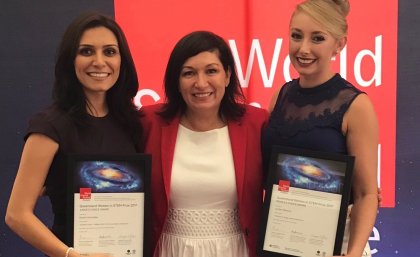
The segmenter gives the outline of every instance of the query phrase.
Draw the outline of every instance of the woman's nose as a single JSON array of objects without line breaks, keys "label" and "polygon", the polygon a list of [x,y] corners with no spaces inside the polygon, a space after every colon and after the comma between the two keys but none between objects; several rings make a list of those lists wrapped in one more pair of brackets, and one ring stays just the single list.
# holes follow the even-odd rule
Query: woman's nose
[{"label": "woman's nose", "polygon": [[105,64],[105,59],[103,55],[101,54],[95,54],[93,58],[94,58],[93,63],[94,65],[99,66],[104,66]]},{"label": "woman's nose", "polygon": [[301,43],[299,50],[301,53],[305,53],[306,54],[310,53],[311,45],[311,43],[307,40],[303,40]]},{"label": "woman's nose", "polygon": [[208,84],[208,80],[206,74],[200,73],[197,74],[197,79],[195,85],[197,87],[206,87]]}]

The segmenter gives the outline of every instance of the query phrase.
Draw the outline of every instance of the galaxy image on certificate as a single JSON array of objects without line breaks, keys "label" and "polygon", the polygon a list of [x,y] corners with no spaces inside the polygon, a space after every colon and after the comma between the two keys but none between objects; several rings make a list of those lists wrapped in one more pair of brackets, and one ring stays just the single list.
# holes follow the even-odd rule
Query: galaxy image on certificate
[{"label": "galaxy image on certificate", "polygon": [[340,194],[342,191],[344,180],[344,174],[345,168],[342,163],[334,161],[317,159],[299,156],[285,155],[280,155],[277,161],[279,175],[281,179],[290,181],[290,186],[300,188],[313,190],[332,193]]},{"label": "galaxy image on certificate", "polygon": [[119,192],[143,192],[143,181],[139,174],[135,172],[135,169],[129,164],[125,162],[97,161],[86,161],[79,164],[77,171],[79,183],[78,187],[88,187],[92,189],[92,192],[104,192],[108,193]]}]

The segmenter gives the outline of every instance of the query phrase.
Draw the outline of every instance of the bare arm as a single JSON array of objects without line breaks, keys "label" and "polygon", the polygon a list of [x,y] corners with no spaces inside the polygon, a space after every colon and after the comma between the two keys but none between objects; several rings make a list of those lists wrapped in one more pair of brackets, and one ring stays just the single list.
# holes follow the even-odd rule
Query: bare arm
[{"label": "bare arm", "polygon": [[[68,247],[55,236],[34,214],[34,208],[41,191],[43,190],[43,186],[50,166],[59,146],[57,143],[48,137],[41,134],[31,134],[25,143],[19,167],[9,201],[6,213],[6,223],[13,231],[30,244],[44,253],[53,257],[64,257]],[[70,251],[68,257],[79,257],[80,255],[74,251]],[[97,255],[101,257],[106,255]]]},{"label": "bare arm", "polygon": [[364,248],[374,225],[377,213],[378,203],[378,195],[377,174],[378,124],[374,108],[367,95],[361,94],[354,100],[344,118],[343,125],[343,129],[347,136],[347,145],[349,154],[356,157],[355,162],[352,188],[353,190],[354,204],[351,215],[350,237],[347,256],[361,256]]}]

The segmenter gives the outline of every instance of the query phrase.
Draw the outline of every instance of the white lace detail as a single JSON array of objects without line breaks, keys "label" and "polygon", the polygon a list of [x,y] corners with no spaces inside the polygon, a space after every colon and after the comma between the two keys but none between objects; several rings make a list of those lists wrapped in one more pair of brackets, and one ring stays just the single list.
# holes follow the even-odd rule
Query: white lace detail
[{"label": "white lace detail", "polygon": [[185,209],[173,209],[169,209],[168,214],[164,228],[164,233],[185,237],[194,238],[208,238],[223,237],[240,234],[241,233],[241,229],[239,221],[239,214],[237,209],[205,209],[201,210]]}]

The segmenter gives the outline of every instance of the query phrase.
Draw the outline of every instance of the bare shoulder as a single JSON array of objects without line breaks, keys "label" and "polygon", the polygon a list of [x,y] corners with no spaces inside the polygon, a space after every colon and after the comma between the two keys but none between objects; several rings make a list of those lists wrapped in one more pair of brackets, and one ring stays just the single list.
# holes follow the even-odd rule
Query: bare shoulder
[{"label": "bare shoulder", "polygon": [[347,133],[353,129],[353,130],[357,128],[363,130],[369,127],[373,127],[376,131],[378,124],[376,113],[373,104],[367,94],[359,94],[353,101],[344,117],[343,123],[345,130]]},{"label": "bare shoulder", "polygon": [[364,94],[359,94],[353,101],[350,106],[348,112],[349,117],[356,119],[373,118],[377,117],[376,116],[374,107],[368,95]]}]

